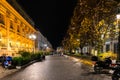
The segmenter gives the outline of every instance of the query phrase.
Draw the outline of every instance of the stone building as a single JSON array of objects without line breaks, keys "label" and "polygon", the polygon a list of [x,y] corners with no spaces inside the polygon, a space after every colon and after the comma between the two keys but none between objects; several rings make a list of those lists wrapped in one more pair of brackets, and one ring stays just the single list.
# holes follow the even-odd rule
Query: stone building
[{"label": "stone building", "polygon": [[33,40],[29,38],[30,35],[35,33],[36,31],[34,27],[34,23],[31,19],[20,7],[15,1],[16,0],[0,0],[0,55],[6,54],[4,55],[10,55],[15,56],[18,51],[23,50],[29,51],[32,52],[35,44]]}]

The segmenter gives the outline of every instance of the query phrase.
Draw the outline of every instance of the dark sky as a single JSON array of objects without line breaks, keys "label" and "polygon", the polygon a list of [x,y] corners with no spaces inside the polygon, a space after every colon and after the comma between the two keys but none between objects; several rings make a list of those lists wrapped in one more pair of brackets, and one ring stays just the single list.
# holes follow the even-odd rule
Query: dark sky
[{"label": "dark sky", "polygon": [[73,14],[73,10],[77,0],[17,0],[20,5],[21,5],[24,10],[32,19],[35,23],[35,26],[37,26],[42,34],[46,37],[51,44],[52,44],[53,48],[57,48],[55,47],[60,46],[62,40],[65,35],[68,28],[68,26],[70,22],[70,20]]}]

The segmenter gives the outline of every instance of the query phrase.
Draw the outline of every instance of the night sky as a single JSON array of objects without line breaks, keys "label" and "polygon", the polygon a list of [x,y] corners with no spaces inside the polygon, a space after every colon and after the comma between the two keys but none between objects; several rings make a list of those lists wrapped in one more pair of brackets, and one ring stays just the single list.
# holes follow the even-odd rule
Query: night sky
[{"label": "night sky", "polygon": [[75,8],[76,2],[78,0],[17,0],[17,1],[21,6],[26,13],[30,16],[35,23],[35,27],[37,27],[43,35],[44,36],[48,39],[48,41],[52,44],[53,48],[55,48],[59,46],[60,46],[61,42],[63,39],[65,35],[67,30],[70,23],[70,20],[73,14],[74,6]]}]

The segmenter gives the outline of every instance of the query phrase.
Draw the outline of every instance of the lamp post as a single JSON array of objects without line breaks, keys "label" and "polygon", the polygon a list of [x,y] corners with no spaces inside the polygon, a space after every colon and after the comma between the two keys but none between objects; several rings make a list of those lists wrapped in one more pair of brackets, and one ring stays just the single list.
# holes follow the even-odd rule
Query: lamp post
[{"label": "lamp post", "polygon": [[117,26],[119,30],[118,31],[118,40],[117,53],[117,59],[120,60],[120,23],[119,25],[120,19],[120,14],[119,12],[116,16],[117,20]]},{"label": "lamp post", "polygon": [[30,36],[29,34],[29,38],[34,41],[33,53],[35,53],[35,43],[36,35],[35,34],[31,34]]}]

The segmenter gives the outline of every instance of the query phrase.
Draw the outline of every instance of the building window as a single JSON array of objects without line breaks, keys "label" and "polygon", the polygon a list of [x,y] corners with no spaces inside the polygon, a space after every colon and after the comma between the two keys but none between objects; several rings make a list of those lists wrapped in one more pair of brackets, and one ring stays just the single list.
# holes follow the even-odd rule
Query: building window
[{"label": "building window", "polygon": [[14,21],[10,20],[10,28],[13,29],[13,22]]},{"label": "building window", "polygon": [[0,33],[0,41],[2,41],[2,33]]},{"label": "building window", "polygon": [[6,17],[10,18],[10,11],[7,10],[6,13]]},{"label": "building window", "polygon": [[3,13],[2,15],[0,12],[0,22],[1,24],[5,24],[4,19]]},{"label": "building window", "polygon": [[25,29],[23,27],[22,32],[23,30],[23,35],[25,33]]},{"label": "building window", "polygon": [[15,18],[14,21],[16,24],[18,22],[17,18]]},{"label": "building window", "polygon": [[108,44],[106,44],[106,52],[110,50],[110,45]]},{"label": "building window", "polygon": [[116,43],[114,43],[114,53],[117,53],[117,48],[118,44]]},{"label": "building window", "polygon": [[17,28],[17,32],[20,32],[20,29],[18,24]]}]

